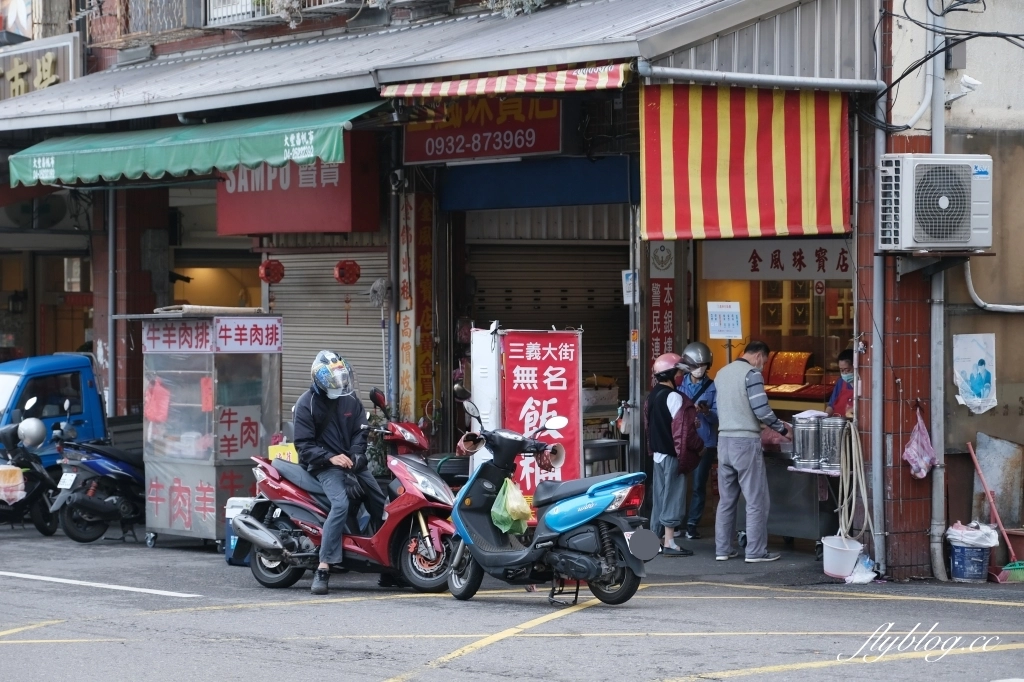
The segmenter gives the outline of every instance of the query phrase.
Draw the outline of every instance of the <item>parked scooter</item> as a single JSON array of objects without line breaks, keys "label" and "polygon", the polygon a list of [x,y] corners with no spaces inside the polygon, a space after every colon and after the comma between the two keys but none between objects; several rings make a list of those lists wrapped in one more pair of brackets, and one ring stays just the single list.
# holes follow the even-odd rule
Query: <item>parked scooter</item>
[{"label": "parked scooter", "polygon": [[[49,502],[56,489],[53,481],[43,466],[39,456],[29,449],[41,445],[46,440],[46,426],[40,419],[28,418],[17,424],[11,424],[0,428],[0,441],[3,445],[7,464],[21,468],[25,491],[24,497],[12,503],[0,500],[0,523],[13,523],[22,522],[27,514],[38,531],[45,536],[52,536],[59,526],[58,517],[49,511]],[[30,398],[25,407],[31,408],[36,398]]]},{"label": "parked scooter", "polygon": [[[388,501],[384,520],[380,528],[361,531],[358,521],[360,505],[352,503],[343,542],[343,562],[331,570],[398,575],[420,592],[439,592],[446,589],[455,529],[448,520],[455,497],[446,483],[417,456],[392,454],[387,457],[387,465],[396,477],[387,490]],[[299,465],[279,459],[271,460],[254,456],[258,496],[252,506],[232,519],[232,526],[239,539],[232,554],[235,561],[242,561],[248,554],[252,573],[259,583],[270,588],[290,587],[318,565],[322,529],[330,509],[330,503],[317,479]]]},{"label": "parked scooter", "polygon": [[[636,593],[645,574],[644,563],[657,556],[659,543],[654,533],[641,527],[645,520],[637,515],[645,495],[645,473],[605,475],[564,482],[541,481],[533,498],[538,523],[527,547],[516,536],[500,532],[491,519],[491,509],[505,481],[514,474],[517,455],[538,458],[538,465],[550,458],[549,466],[559,466],[564,459],[564,448],[533,438],[541,433],[566,427],[568,420],[562,416],[552,418],[530,437],[508,429],[465,434],[460,444],[466,455],[484,448],[493,458],[483,463],[471,476],[469,482],[460,490],[452,516],[458,535],[448,586],[455,598],[466,601],[476,594],[485,573],[512,585],[533,585],[552,582],[549,603],[561,603],[555,596],[562,593],[566,579],[576,581],[575,604],[579,593],[579,581],[586,581],[591,592],[602,602],[615,605],[625,603]],[[454,397],[465,405],[466,413],[479,422],[481,414],[464,387],[456,383]]]},{"label": "parked scooter", "polygon": [[[135,538],[134,525],[145,522],[145,488],[143,456],[108,445],[97,443],[74,442],[76,431],[67,421],[54,425],[53,438],[64,458],[60,460],[63,473],[57,485],[60,492],[49,511],[59,514],[62,528],[68,537],[79,543],[91,543],[104,536],[112,522],[119,521],[122,533],[121,540],[129,536]],[[65,412],[71,404],[65,401]]]}]

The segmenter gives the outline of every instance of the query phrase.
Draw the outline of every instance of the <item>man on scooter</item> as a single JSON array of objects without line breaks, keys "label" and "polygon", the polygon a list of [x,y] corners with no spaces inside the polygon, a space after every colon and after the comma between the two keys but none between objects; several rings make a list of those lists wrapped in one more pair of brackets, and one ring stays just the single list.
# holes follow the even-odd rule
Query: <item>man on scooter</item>
[{"label": "man on scooter", "polygon": [[365,409],[358,397],[355,373],[345,360],[332,351],[324,350],[318,354],[311,368],[312,386],[297,401],[294,411],[295,444],[302,465],[319,480],[332,505],[323,529],[319,566],[315,572],[311,592],[316,595],[326,595],[328,591],[329,567],[342,562],[342,542],[349,511],[350,497],[355,504],[364,503],[375,527],[382,522],[386,498],[367,466],[367,422]]}]

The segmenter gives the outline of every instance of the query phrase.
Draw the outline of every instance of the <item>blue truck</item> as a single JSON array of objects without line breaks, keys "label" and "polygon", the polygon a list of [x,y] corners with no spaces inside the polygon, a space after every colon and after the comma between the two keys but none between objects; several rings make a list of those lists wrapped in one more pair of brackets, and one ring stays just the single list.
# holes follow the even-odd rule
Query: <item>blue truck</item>
[{"label": "blue truck", "polygon": [[[0,363],[0,427],[31,417],[42,419],[49,433],[55,424],[67,420],[77,433],[75,440],[83,442],[91,441],[109,443],[123,449],[141,451],[142,443],[142,428],[141,417],[106,418],[103,401],[97,387],[97,380],[91,355],[68,353],[26,358]],[[38,452],[45,468],[56,480],[61,475],[60,456],[53,443],[46,443]],[[26,404],[33,396],[37,401],[26,410]],[[66,400],[71,404],[68,413],[63,407]]]}]

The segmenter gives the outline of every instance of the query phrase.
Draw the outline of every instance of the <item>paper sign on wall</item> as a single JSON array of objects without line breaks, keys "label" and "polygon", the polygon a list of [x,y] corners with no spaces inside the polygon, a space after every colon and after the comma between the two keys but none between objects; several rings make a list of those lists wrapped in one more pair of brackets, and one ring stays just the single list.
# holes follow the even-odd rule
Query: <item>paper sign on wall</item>
[{"label": "paper sign on wall", "polygon": [[743,339],[739,302],[708,302],[709,328],[709,339]]},{"label": "paper sign on wall", "polygon": [[953,336],[953,379],[960,392],[956,397],[958,403],[967,406],[972,413],[979,415],[997,406],[995,347],[995,334],[965,334]]}]

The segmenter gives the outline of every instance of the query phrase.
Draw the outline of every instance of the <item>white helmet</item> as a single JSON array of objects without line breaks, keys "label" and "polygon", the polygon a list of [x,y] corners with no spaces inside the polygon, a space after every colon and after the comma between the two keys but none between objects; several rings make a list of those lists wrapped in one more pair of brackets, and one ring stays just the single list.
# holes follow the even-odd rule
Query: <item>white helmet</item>
[{"label": "white helmet", "polygon": [[45,442],[47,433],[45,425],[39,418],[27,418],[20,423],[18,427],[18,437],[25,448],[33,448]]},{"label": "white helmet", "polygon": [[330,399],[335,399],[356,393],[358,389],[356,378],[354,371],[344,358],[329,350],[324,350],[319,352],[311,368],[311,377],[316,387]]}]

